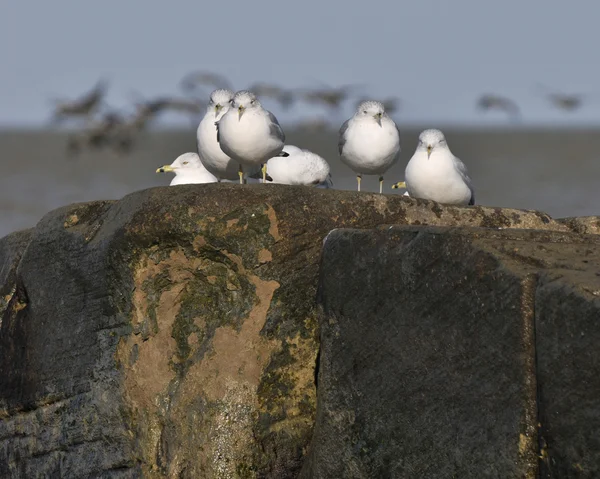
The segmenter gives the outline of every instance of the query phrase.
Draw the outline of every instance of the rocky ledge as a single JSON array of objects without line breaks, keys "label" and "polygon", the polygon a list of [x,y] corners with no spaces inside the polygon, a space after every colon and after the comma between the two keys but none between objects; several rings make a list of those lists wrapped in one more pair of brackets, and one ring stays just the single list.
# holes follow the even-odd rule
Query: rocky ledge
[{"label": "rocky ledge", "polygon": [[[598,227],[592,219],[555,220],[539,212],[483,207],[451,207],[405,197],[283,186],[211,184],[148,189],[119,200],[77,204],[48,213],[33,230],[15,233],[0,240],[0,477],[137,477],[224,478],[371,477],[372,471],[391,477],[425,469],[462,472],[475,470],[497,452],[502,460],[482,470],[484,475],[513,461],[513,473],[534,474],[537,453],[552,467],[597,472],[597,455],[585,454],[598,438],[586,429],[575,440],[568,408],[577,398],[590,427],[595,423],[588,399],[595,389],[581,392],[577,381],[596,381],[589,371],[599,363],[586,348],[598,339],[591,320],[600,286],[593,282],[598,248],[596,236],[580,234]],[[349,232],[333,232],[325,243],[324,265],[320,268],[323,239],[337,228],[373,229],[362,242],[340,241]],[[549,264],[568,272],[562,280],[530,283]],[[557,293],[565,282],[577,283],[571,296]],[[421,225],[416,229],[387,231],[383,225]],[[374,380],[350,376],[374,368]],[[575,243],[584,260],[562,250]],[[458,230],[429,230],[426,225],[462,227]],[[571,388],[577,391],[568,401],[556,399]],[[441,436],[433,436],[434,426],[451,427]],[[404,437],[391,434],[391,425],[406,431]],[[539,449],[536,422],[539,416],[542,431]],[[533,356],[540,341],[548,352]],[[527,244],[527,253],[519,252],[519,240]],[[320,274],[322,299],[316,301]],[[503,229],[537,230],[509,233]],[[492,394],[501,394],[493,408]],[[452,287],[464,293],[450,295]]]}]

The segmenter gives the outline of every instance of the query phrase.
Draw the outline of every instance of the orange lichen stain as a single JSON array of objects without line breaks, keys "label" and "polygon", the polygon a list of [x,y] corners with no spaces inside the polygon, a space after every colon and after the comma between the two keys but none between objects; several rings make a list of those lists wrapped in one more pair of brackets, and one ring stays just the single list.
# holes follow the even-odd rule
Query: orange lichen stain
[{"label": "orange lichen stain", "polygon": [[239,222],[239,218],[235,218],[235,219],[228,220],[226,223],[227,228],[230,228],[235,225]]},{"label": "orange lichen stain", "polygon": [[63,224],[64,228],[67,228],[75,226],[79,221],[77,214],[73,214],[69,216],[68,216]]},{"label": "orange lichen stain", "polygon": [[269,232],[276,242],[282,239],[279,233],[278,228],[278,222],[275,210],[273,208],[271,205],[267,205],[267,216],[270,222]]},{"label": "orange lichen stain", "polygon": [[262,264],[272,261],[272,254],[269,250],[265,249],[261,249],[259,253],[258,254],[258,261]]},{"label": "orange lichen stain", "polygon": [[253,389],[257,388],[264,370],[274,350],[281,346],[278,341],[266,339],[260,333],[266,321],[266,316],[274,292],[280,285],[275,281],[264,281],[255,276],[249,276],[250,281],[255,285],[259,302],[250,312],[239,331],[227,326],[220,327],[215,332],[212,342],[212,352],[201,361],[193,365],[189,371],[181,392],[183,396],[193,397],[198,393],[202,392],[208,400],[219,400],[224,397],[228,389],[228,383],[233,382],[247,385]]},{"label": "orange lichen stain", "polygon": [[205,246],[207,243],[206,239],[201,235],[197,236],[196,236],[193,242],[193,246],[194,250],[198,251],[201,247]]},{"label": "orange lichen stain", "polygon": [[219,400],[225,395],[231,382],[243,384],[253,389],[257,388],[264,370],[273,352],[280,347],[280,341],[267,339],[259,333],[264,326],[274,292],[279,288],[280,284],[274,280],[265,281],[247,271],[239,256],[223,251],[238,266],[239,274],[247,275],[250,282],[254,284],[258,302],[249,313],[248,317],[243,322],[241,328],[237,330],[229,326],[223,326],[216,329],[212,342],[212,351],[201,361],[191,366],[181,392],[183,396],[194,397],[202,392],[208,400]]},{"label": "orange lichen stain", "polygon": [[211,275],[212,276],[207,276],[207,281],[211,284],[215,284],[217,280],[217,276]]},{"label": "orange lichen stain", "polygon": [[27,307],[27,303],[22,302],[18,301],[16,302],[15,302],[12,308],[14,312],[18,312]]}]

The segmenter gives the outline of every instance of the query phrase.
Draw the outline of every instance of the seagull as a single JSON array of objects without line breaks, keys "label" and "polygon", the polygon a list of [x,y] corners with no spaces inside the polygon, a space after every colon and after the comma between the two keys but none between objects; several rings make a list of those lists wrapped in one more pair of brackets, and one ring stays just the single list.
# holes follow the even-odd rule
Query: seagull
[{"label": "seagull", "polygon": [[285,136],[275,116],[269,111],[264,109],[255,95],[251,92],[243,90],[235,94],[230,108],[216,124],[217,128],[217,139],[223,152],[231,158],[239,163],[238,175],[242,184],[245,176],[242,168],[251,168],[263,165],[263,183],[266,182],[266,161],[275,156],[289,156],[283,149],[285,141]]},{"label": "seagull", "polygon": [[202,162],[206,169],[216,176],[220,180],[237,180],[240,165],[223,152],[217,140],[217,129],[216,124],[230,108],[230,103],[235,94],[230,90],[222,89],[212,91],[205,115],[201,121],[197,129],[197,143],[198,153]]},{"label": "seagull", "polygon": [[94,112],[99,108],[107,92],[108,82],[106,79],[100,79],[92,89],[79,98],[71,101],[63,100],[56,100],[55,110],[51,122],[58,123],[68,117],[82,117],[89,119]]},{"label": "seagull", "polygon": [[192,72],[184,76],[180,83],[181,88],[186,92],[190,92],[196,89],[199,85],[210,86],[217,89],[232,89],[230,82],[222,75],[216,73],[203,71],[196,72]]},{"label": "seagull", "polygon": [[559,109],[570,112],[574,111],[583,106],[585,96],[581,94],[572,94],[553,91],[543,85],[538,84],[538,89],[543,91],[549,102],[553,104],[553,106]]},{"label": "seagull", "polygon": [[477,106],[479,109],[487,111],[492,110],[497,110],[505,112],[511,119],[517,121],[520,117],[520,110],[517,104],[512,100],[508,98],[492,94],[484,94],[477,100]]},{"label": "seagull", "polygon": [[273,84],[265,83],[259,82],[261,83],[256,83],[249,88],[249,90],[254,92],[258,96],[271,98],[278,102],[284,109],[289,109],[297,99],[293,91],[285,89]]},{"label": "seagull", "polygon": [[466,167],[461,160],[454,156],[448,147],[444,134],[438,129],[429,129],[422,132],[419,137],[419,143],[405,170],[405,181],[409,196],[432,200],[440,203],[462,205],[474,205],[475,201],[473,186]]},{"label": "seagull", "polygon": [[360,190],[362,174],[373,175],[379,175],[380,194],[383,190],[383,174],[399,159],[400,145],[399,131],[394,121],[387,115],[383,103],[376,101],[364,101],[359,106],[354,116],[345,122],[340,128],[338,147],[341,161],[357,173],[358,192]]},{"label": "seagull", "polygon": [[172,164],[159,167],[156,171],[156,173],[174,172],[175,176],[171,182],[170,186],[186,184],[215,183],[219,180],[204,167],[197,153],[189,152],[183,154],[176,158]]},{"label": "seagull", "polygon": [[272,158],[267,161],[267,182],[275,184],[299,185],[316,186],[322,188],[332,188],[333,183],[330,171],[330,167],[326,160],[320,156],[312,152],[293,145],[286,145],[283,150],[290,155],[286,157],[277,156]]}]

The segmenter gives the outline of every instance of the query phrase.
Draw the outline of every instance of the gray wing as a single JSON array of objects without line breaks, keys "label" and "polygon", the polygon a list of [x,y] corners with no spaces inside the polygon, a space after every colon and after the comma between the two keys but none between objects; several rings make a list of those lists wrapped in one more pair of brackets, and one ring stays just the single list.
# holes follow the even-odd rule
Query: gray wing
[{"label": "gray wing", "polygon": [[473,186],[471,178],[469,177],[467,169],[465,165],[461,160],[454,156],[454,164],[457,170],[469,188],[471,192],[471,198],[468,204],[473,206],[475,203],[475,195]]},{"label": "gray wing", "polygon": [[268,117],[270,121],[270,135],[278,139],[285,144],[285,135],[275,116],[271,112],[267,110]]},{"label": "gray wing", "polygon": [[338,148],[339,153],[341,156],[343,148],[346,142],[345,134],[348,129],[350,119],[347,119],[342,125],[339,131],[339,135]]}]

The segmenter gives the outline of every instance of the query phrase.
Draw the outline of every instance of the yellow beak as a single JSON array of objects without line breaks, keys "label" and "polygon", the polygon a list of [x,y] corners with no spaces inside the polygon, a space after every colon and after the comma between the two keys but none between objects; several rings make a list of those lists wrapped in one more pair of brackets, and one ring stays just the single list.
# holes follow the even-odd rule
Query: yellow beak
[{"label": "yellow beak", "polygon": [[168,172],[172,172],[175,170],[169,165],[165,165],[160,167],[156,170],[156,173],[163,173]]},{"label": "yellow beak", "polygon": [[430,156],[431,155],[432,147],[433,146],[429,145],[427,147],[428,160]]},{"label": "yellow beak", "polygon": [[379,125],[382,126],[381,124],[382,114],[383,113],[377,113],[374,117]]},{"label": "yellow beak", "polygon": [[217,115],[222,108],[223,107],[219,104],[218,104],[216,105],[215,106],[215,115]]},{"label": "yellow beak", "polygon": [[240,120],[245,110],[245,107],[241,106],[239,106],[238,109],[239,118]]}]

